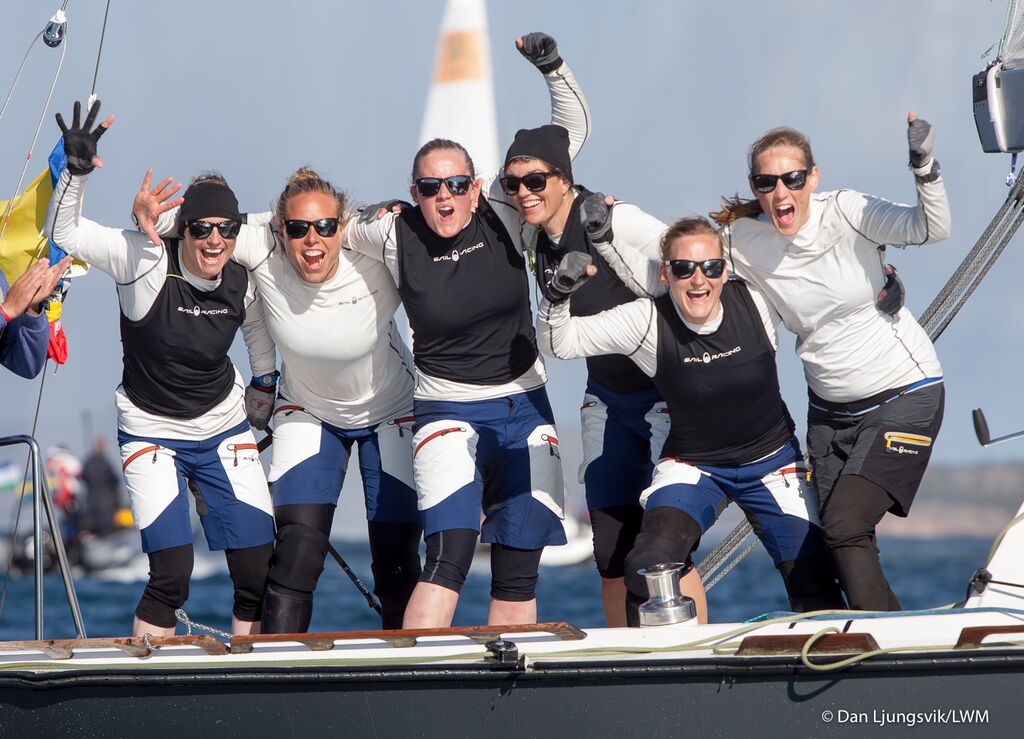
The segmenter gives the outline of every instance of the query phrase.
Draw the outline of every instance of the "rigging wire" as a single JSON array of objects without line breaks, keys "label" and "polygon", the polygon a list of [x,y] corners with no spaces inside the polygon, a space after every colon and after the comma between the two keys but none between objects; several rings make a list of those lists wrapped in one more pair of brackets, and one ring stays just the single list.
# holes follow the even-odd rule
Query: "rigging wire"
[{"label": "rigging wire", "polygon": [[96,96],[96,88],[105,36],[110,5],[110,0],[106,0],[103,22],[98,48],[96,61],[89,100],[89,108]]}]

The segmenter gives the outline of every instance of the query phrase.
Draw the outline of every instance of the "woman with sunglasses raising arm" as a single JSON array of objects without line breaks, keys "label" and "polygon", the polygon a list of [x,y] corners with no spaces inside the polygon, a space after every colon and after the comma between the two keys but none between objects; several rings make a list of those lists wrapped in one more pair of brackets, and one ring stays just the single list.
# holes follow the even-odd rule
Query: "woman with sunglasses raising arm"
[{"label": "woman with sunglasses raising arm", "polygon": [[[607,625],[626,626],[624,562],[640,529],[643,509],[639,502],[640,492],[647,488],[670,425],[666,407],[651,379],[627,356],[609,354],[586,357],[587,381],[581,412],[583,462],[579,472],[579,482],[584,485]],[[506,154],[501,186],[524,220],[524,241],[534,244],[534,271],[538,286],[547,285],[564,254],[574,252],[589,254],[597,267],[596,275],[575,293],[570,307],[573,316],[593,315],[636,299],[637,276],[630,274],[620,275],[611,269],[588,238],[584,226],[588,199],[605,197],[574,183],[567,131],[558,125],[519,130]],[[631,247],[658,261],[659,239],[664,226],[632,205],[621,204],[614,210],[616,225],[621,232],[641,235]],[[681,585],[685,593],[696,600],[698,619],[706,621],[706,602],[698,573],[690,569]]]},{"label": "woman with sunglasses raising arm", "polygon": [[888,314],[874,308],[875,297],[885,280],[881,253],[886,244],[901,246],[930,244],[947,238],[950,224],[949,205],[939,167],[933,156],[932,126],[912,113],[907,116],[910,165],[916,183],[917,206],[907,206],[849,190],[815,193],[820,177],[807,138],[791,128],[769,130],[752,145],[749,156],[749,182],[755,200],[730,199],[714,219],[728,225],[727,239],[735,272],[758,288],[797,338],[796,351],[802,362],[809,392],[808,448],[826,539],[850,606],[862,610],[900,610],[900,605],[881,570],[874,529],[886,512],[906,517],[926,467],[942,420],[944,393],[941,367],[929,337],[905,307]]},{"label": "woman with sunglasses raising arm", "polygon": [[[273,350],[259,360],[245,398],[252,425],[265,429],[273,411],[274,423],[270,478],[277,531],[263,607],[263,633],[307,632],[312,618],[313,596],[329,547],[329,536],[351,453],[357,449],[365,499],[375,592],[381,602],[383,628],[400,628],[406,604],[420,576],[419,544],[422,532],[412,474],[412,361],[392,318],[400,302],[390,271],[379,261],[342,248],[347,197],[312,169],[303,166],[288,179],[273,213],[251,214],[241,229],[233,258],[248,269],[261,294],[267,331],[281,357],[280,392],[275,404],[276,374]],[[141,228],[168,229],[171,213],[161,214],[157,195],[144,189],[136,197],[135,214]]]},{"label": "woman with sunglasses raising arm", "polygon": [[624,562],[627,624],[639,626],[639,606],[649,597],[644,577],[637,570],[659,564],[690,561],[690,556],[726,501],[735,500],[748,516],[782,576],[793,610],[804,611],[843,607],[818,522],[816,502],[806,480],[807,471],[790,416],[780,394],[775,361],[777,319],[762,298],[740,281],[728,281],[721,239],[713,226],[703,218],[685,218],[673,224],[661,235],[659,281],[669,289],[659,297],[633,300],[592,316],[573,316],[570,303],[596,272],[590,254],[572,250],[562,258],[545,289],[537,324],[541,348],[559,358],[625,355],[646,375],[667,403],[670,425],[651,483],[638,496],[644,509],[640,530]]},{"label": "woman with sunglasses raising arm", "polygon": [[[414,472],[426,539],[426,563],[404,617],[405,628],[449,626],[471,563],[477,537],[491,544],[491,595],[488,624],[533,623],[536,619],[535,589],[542,547],[566,542],[562,527],[563,489],[557,436],[545,389],[546,375],[536,344],[520,230],[523,222],[495,179],[486,198],[467,151],[456,142],[438,138],[425,144],[414,156],[411,193],[417,206],[375,220],[376,208],[347,230],[348,243],[355,249],[385,262],[393,275],[413,331],[413,354],[418,373],[415,401]],[[552,100],[552,120],[568,131],[572,156],[580,150],[589,133],[589,114],[582,94],[552,37],[535,32],[517,40],[517,48],[543,73]]]},{"label": "woman with sunglasses raising arm", "polygon": [[[230,260],[242,220],[234,195],[220,175],[203,175],[186,189],[176,237],[151,241],[141,233],[105,227],[80,217],[82,193],[90,171],[103,164],[96,155],[98,139],[114,121],[113,115],[92,130],[100,106],[97,100],[80,126],[80,104],[76,102],[71,127],[57,114],[68,162],[52,193],[46,225],[47,235],[67,252],[109,274],[117,285],[124,364],[123,379],[115,394],[123,472],[134,516],[150,566],[149,580],[135,612],[133,635],[173,636],[176,623],[175,611],[187,601],[193,562],[192,535],[186,478],[195,484],[209,512],[200,518],[211,550],[224,549],[234,587],[232,633],[256,633],[274,534],[270,493],[243,405],[243,381],[226,354],[240,326],[253,357],[267,351],[261,313],[253,309],[254,291],[245,269]],[[177,188],[161,192],[164,199],[172,197]]]}]

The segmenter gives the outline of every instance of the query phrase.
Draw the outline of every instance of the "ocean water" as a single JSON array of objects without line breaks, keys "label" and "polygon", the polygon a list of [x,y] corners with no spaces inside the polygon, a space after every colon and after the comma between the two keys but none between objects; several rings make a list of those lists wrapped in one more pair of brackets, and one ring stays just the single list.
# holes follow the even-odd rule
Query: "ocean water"
[{"label": "ocean water", "polygon": [[[879,542],[883,564],[894,590],[907,610],[941,606],[962,598],[973,571],[984,565],[992,542],[987,539],[953,539],[931,540],[883,539]],[[710,619],[717,622],[742,621],[768,611],[788,609],[783,585],[767,554],[759,547],[709,592]],[[581,627],[603,626],[599,579],[592,561],[575,566],[542,568],[538,588],[538,621],[566,620]],[[76,587],[88,637],[129,635],[134,608],[145,584],[141,582],[105,582],[89,576],[76,577]],[[377,617],[338,565],[329,557],[316,593],[312,631],[361,630],[379,628]],[[193,580],[186,610],[191,620],[225,630],[230,626],[231,584],[226,574],[218,573]],[[34,598],[32,576],[15,576],[9,581],[6,602],[0,617],[0,640],[34,639]],[[454,624],[458,625],[485,624],[489,587],[486,559],[477,562],[462,593]],[[60,577],[47,574],[45,593],[45,638],[74,637],[74,629]],[[364,583],[371,585],[369,556],[364,546],[354,542],[338,542],[335,546]]]}]

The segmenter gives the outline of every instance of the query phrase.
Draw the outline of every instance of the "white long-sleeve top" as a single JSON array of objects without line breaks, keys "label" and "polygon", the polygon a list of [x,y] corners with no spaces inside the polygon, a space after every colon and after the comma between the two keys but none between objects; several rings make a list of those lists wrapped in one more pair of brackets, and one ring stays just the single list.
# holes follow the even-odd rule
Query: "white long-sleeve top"
[{"label": "white long-sleeve top", "polygon": [[[657,371],[658,315],[652,298],[641,298],[595,315],[583,317],[570,315],[570,302],[566,300],[552,305],[545,297],[539,306],[536,326],[540,350],[550,356],[565,359],[611,354],[627,355],[647,376],[654,377]],[[761,318],[771,345],[777,349],[776,318],[764,299],[755,289],[749,289],[750,294]],[[673,299],[673,306],[686,327],[700,335],[709,335],[719,328],[724,317],[724,305],[715,319],[707,324],[699,325],[687,321]]]},{"label": "white long-sleeve top", "polygon": [[[233,258],[248,269],[264,304],[265,324],[282,360],[281,395],[289,401],[299,405],[321,420],[346,429],[364,428],[411,412],[415,375],[410,354],[394,324],[393,315],[401,302],[390,273],[380,261],[342,249],[336,274],[324,283],[307,283],[297,275],[273,226],[270,213],[250,214],[239,235]],[[268,356],[255,358],[259,374],[274,370],[273,352]]]},{"label": "white long-sleeve top", "polygon": [[941,177],[931,182],[917,181],[918,205],[908,206],[849,190],[818,193],[811,198],[809,220],[792,239],[779,235],[766,216],[739,219],[725,233],[734,273],[758,288],[780,315],[785,326],[797,336],[796,351],[803,364],[806,381],[816,395],[831,402],[849,403],[928,378],[941,377],[942,370],[930,339],[905,306],[895,317],[883,314],[875,307],[875,297],[884,284],[880,244],[899,246],[931,244],[948,237],[950,225],[949,204]]},{"label": "white long-sleeve top", "polygon": [[[81,216],[82,191],[89,176],[71,175],[66,169],[56,183],[51,199],[45,226],[45,233],[66,252],[110,275],[116,283],[120,310],[130,321],[139,321],[149,313],[167,278],[168,259],[164,244],[153,244],[141,232],[105,227]],[[229,429],[245,420],[243,401],[244,383],[236,368],[234,385],[228,396],[216,406],[195,419],[178,419],[152,414],[136,406],[119,385],[115,393],[118,426],[127,433],[139,436],[178,439],[203,439]],[[246,317],[242,327],[243,336],[251,357],[267,353],[269,343],[254,285],[250,280],[246,297]],[[183,278],[195,289],[209,293],[220,285],[220,278],[207,280],[188,271],[179,255]]]},{"label": "white long-sleeve top", "polygon": [[[551,106],[551,122],[565,128],[569,135],[569,154],[574,159],[589,137],[591,130],[589,106],[568,64],[563,63],[558,69],[543,75],[549,91]],[[476,385],[433,377],[418,372],[415,398],[423,400],[455,400],[462,401],[481,400],[502,397],[539,387],[546,382],[546,373],[542,360],[539,356],[533,366],[522,375],[511,382],[500,385]],[[351,221],[345,231],[345,243],[348,248],[385,263],[397,286],[400,282],[400,276],[397,251],[396,214],[390,213],[380,219],[365,223]],[[513,236],[520,252],[524,251],[533,235],[535,229],[523,220],[500,184],[498,173],[494,173],[485,187],[486,196],[509,234]]]}]

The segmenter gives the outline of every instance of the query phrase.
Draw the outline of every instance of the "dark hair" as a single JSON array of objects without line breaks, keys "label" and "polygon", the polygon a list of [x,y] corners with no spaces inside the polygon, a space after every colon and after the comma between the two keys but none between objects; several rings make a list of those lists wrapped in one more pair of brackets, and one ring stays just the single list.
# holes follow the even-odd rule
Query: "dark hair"
[{"label": "dark hair", "polygon": [[671,245],[676,239],[687,236],[706,235],[714,237],[724,256],[724,246],[721,236],[721,232],[710,222],[705,217],[685,217],[674,222],[663,232],[660,242],[660,254],[662,260],[668,260]]},{"label": "dark hair", "polygon": [[337,207],[338,217],[344,221],[347,204],[347,197],[345,193],[336,189],[331,183],[322,177],[310,167],[303,165],[292,174],[288,180],[278,199],[275,212],[278,223],[284,223],[288,204],[294,198],[302,194],[315,193],[325,194],[333,199]]},{"label": "dark hair", "polygon": [[476,176],[473,162],[467,150],[460,144],[452,140],[441,138],[435,138],[422,145],[414,157],[411,180],[416,181],[419,166],[422,159],[432,152],[439,150],[450,150],[460,152],[464,157],[468,166],[470,177],[475,179]]},{"label": "dark hair", "polygon": [[[776,146],[789,146],[800,150],[806,169],[815,166],[813,154],[808,138],[795,129],[787,127],[777,127],[766,132],[752,144],[748,153],[748,175],[758,174],[753,170],[760,155]],[[737,192],[732,198],[722,197],[722,210],[710,213],[711,218],[720,225],[727,225],[743,217],[755,217],[763,212],[757,199],[741,198]]]},{"label": "dark hair", "polygon": [[205,183],[214,183],[222,185],[226,187],[230,187],[222,174],[215,170],[206,170],[201,172],[190,181],[189,186]]}]

